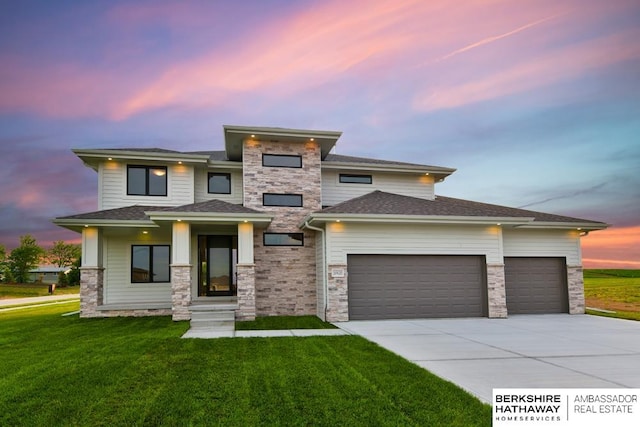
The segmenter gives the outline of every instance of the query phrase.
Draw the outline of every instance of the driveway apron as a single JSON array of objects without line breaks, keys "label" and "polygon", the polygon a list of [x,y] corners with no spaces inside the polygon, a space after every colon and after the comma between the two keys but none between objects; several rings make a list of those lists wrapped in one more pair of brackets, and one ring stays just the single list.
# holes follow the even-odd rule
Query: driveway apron
[{"label": "driveway apron", "polygon": [[486,402],[491,404],[493,388],[640,388],[640,322],[586,315],[555,314],[551,315],[515,315],[505,319],[472,318],[359,321],[341,322],[335,324],[349,333],[360,335],[454,383]]}]

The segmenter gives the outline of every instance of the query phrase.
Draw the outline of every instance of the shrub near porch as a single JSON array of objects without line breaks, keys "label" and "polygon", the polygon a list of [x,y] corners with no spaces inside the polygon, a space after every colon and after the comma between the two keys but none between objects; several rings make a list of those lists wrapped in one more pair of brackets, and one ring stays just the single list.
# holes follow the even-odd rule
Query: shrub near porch
[{"label": "shrub near porch", "polygon": [[75,316],[61,317],[62,313],[77,310],[78,303],[0,313],[0,413],[0,425],[390,425],[487,425],[491,424],[491,409],[464,391],[370,342],[355,336],[294,338],[257,338],[204,340],[179,338],[188,328],[188,322],[173,323],[168,317],[142,318],[80,319]]}]

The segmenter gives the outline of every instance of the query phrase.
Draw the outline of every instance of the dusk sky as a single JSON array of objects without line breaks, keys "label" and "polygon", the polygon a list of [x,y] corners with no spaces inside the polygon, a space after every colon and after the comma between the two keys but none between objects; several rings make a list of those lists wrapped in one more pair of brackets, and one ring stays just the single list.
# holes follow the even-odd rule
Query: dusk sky
[{"label": "dusk sky", "polygon": [[350,0],[160,1],[4,1],[0,6],[0,160],[0,243],[13,249],[22,234],[33,234],[42,246],[58,239],[79,241],[79,235],[51,224],[51,218],[97,210],[97,174],[75,157],[70,148],[157,147],[185,151],[224,149],[222,124],[268,126],[343,131],[335,153],[452,167],[459,170],[435,188],[437,194],[606,222],[612,226],[583,238],[584,267],[640,268],[640,1],[636,0],[419,0],[359,1]]}]

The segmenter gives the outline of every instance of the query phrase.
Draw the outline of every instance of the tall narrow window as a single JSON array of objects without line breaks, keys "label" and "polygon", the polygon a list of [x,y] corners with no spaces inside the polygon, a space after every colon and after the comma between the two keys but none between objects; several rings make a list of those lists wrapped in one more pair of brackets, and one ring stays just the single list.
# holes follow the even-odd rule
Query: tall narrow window
[{"label": "tall narrow window", "polygon": [[301,168],[302,166],[302,159],[300,155],[285,155],[267,154],[263,154],[263,166],[272,167],[278,167]]},{"label": "tall narrow window", "polygon": [[127,171],[127,195],[153,196],[167,196],[167,168],[164,166],[128,166]]},{"label": "tall narrow window", "polygon": [[300,194],[272,194],[264,193],[263,196],[263,205],[266,206],[298,207],[303,207],[303,196]]},{"label": "tall narrow window", "polygon": [[131,283],[154,283],[161,282],[166,283],[170,282],[170,245],[132,245],[131,266]]},{"label": "tall narrow window", "polygon": [[213,194],[231,194],[231,175],[228,173],[208,173],[208,193]]}]

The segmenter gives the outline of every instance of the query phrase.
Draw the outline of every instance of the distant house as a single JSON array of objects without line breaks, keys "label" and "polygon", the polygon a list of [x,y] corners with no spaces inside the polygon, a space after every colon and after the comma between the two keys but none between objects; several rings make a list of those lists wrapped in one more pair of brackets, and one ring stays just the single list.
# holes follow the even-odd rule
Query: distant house
[{"label": "distant house", "polygon": [[60,267],[49,265],[41,265],[36,268],[29,271],[29,281],[34,282],[47,284],[58,283],[59,273],[63,272],[63,273],[67,274],[71,271],[71,267]]},{"label": "distant house", "polygon": [[600,222],[445,197],[436,195],[435,186],[456,170],[445,167],[331,154],[341,132],[259,127],[224,126],[225,151],[186,152],[163,149],[75,149],[75,154],[98,174],[98,210],[54,219],[57,225],[82,233],[81,317],[172,315],[175,320],[195,319],[205,310],[227,310],[231,318],[244,319],[273,315],[316,315],[329,321],[395,318],[462,317],[501,317],[521,313],[585,313],[580,239],[583,234],[608,227]]}]

